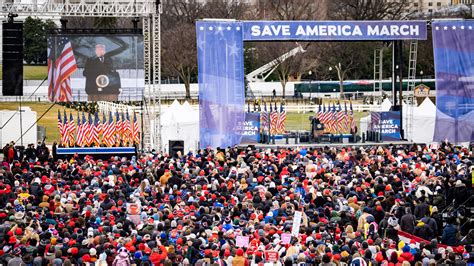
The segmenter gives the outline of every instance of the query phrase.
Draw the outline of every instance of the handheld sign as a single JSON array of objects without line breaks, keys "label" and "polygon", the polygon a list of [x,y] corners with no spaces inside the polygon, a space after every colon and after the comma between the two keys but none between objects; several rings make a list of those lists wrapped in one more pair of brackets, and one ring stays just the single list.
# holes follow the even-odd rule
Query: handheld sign
[{"label": "handheld sign", "polygon": [[301,223],[302,216],[302,212],[298,211],[295,211],[294,217],[293,221],[292,232],[291,234],[296,237],[298,237],[299,232]]},{"label": "handheld sign", "polygon": [[266,260],[269,262],[278,262],[279,255],[278,252],[274,251],[266,251],[265,254]]},{"label": "handheld sign", "polygon": [[285,245],[290,243],[292,235],[287,233],[283,233],[281,237],[282,243],[283,244]]},{"label": "handheld sign", "polygon": [[249,236],[237,236],[236,241],[236,246],[239,247],[248,247],[249,245]]}]

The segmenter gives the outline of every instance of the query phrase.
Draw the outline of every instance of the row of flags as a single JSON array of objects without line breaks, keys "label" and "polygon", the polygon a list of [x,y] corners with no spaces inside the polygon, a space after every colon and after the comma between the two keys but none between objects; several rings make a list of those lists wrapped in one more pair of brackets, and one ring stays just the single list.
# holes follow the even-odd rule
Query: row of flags
[{"label": "row of flags", "polygon": [[265,101],[263,109],[260,116],[261,120],[261,127],[264,131],[268,131],[271,135],[277,134],[281,134],[285,132],[286,128],[285,123],[287,118],[283,103],[280,103],[280,108],[277,108],[277,105],[275,101],[274,108],[270,102],[268,110],[267,108],[267,104]]},{"label": "row of flags", "polygon": [[325,127],[325,132],[334,133],[332,134],[348,133],[352,131],[356,131],[356,122],[354,117],[354,113],[352,105],[352,102],[350,102],[349,110],[345,101],[343,109],[340,102],[337,103],[337,105],[333,102],[331,107],[331,103],[319,105],[317,116],[320,121]]},{"label": "row of flags", "polygon": [[89,147],[94,146],[98,147],[104,145],[108,147],[121,146],[131,146],[140,142],[140,135],[138,123],[135,112],[131,121],[129,114],[116,112],[114,120],[112,112],[108,112],[108,120],[105,112],[101,121],[98,112],[92,116],[89,112],[87,119],[84,111],[82,114],[82,119],[77,112],[77,124],[74,120],[72,113],[69,113],[69,121],[65,110],[62,118],[61,113],[58,109],[58,128],[60,135],[60,139],[61,145],[68,147],[72,147],[76,146],[81,147]]}]

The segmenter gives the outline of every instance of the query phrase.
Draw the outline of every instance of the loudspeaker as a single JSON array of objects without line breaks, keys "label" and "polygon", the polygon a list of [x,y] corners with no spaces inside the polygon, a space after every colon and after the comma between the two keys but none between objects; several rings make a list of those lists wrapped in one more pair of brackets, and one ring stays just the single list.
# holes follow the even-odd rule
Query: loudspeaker
[{"label": "loudspeaker", "polygon": [[2,54],[3,58],[3,72],[2,76],[3,84],[2,92],[4,96],[23,96],[23,23],[14,22],[8,23],[3,22],[3,35],[2,39],[3,43],[3,50]]},{"label": "loudspeaker", "polygon": [[184,152],[184,141],[180,140],[169,140],[169,154],[174,157],[175,156],[176,156],[178,151],[180,151],[182,155]]}]

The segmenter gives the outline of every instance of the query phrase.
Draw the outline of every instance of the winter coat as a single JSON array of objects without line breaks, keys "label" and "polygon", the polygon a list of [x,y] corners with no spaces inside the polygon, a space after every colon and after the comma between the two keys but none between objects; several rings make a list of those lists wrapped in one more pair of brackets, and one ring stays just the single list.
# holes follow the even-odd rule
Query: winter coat
[{"label": "winter coat", "polygon": [[441,240],[441,243],[450,246],[455,246],[457,241],[457,236],[456,238],[457,232],[458,230],[456,226],[452,224],[449,224],[444,228]]},{"label": "winter coat", "polygon": [[401,230],[411,234],[413,233],[415,226],[416,219],[414,215],[410,214],[404,214],[406,215],[402,216],[400,223],[400,226]]}]

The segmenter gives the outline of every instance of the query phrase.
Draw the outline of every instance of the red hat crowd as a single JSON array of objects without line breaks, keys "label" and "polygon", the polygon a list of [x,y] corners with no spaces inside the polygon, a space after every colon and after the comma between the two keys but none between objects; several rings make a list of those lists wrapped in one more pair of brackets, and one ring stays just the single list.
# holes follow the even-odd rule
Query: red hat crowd
[{"label": "red hat crowd", "polygon": [[415,145],[405,146],[343,147],[266,149],[244,148],[206,149],[173,156],[163,153],[143,153],[129,159],[116,157],[101,160],[88,156],[53,160],[53,156],[39,157],[31,149],[27,156],[6,154],[0,170],[0,265],[108,265],[119,266],[142,265],[418,265],[468,265],[474,263],[472,244],[474,236],[471,218],[473,164],[472,147],[456,147],[444,142],[437,150]]}]

